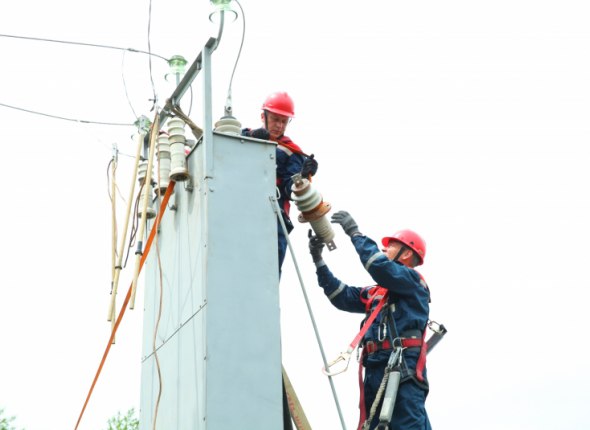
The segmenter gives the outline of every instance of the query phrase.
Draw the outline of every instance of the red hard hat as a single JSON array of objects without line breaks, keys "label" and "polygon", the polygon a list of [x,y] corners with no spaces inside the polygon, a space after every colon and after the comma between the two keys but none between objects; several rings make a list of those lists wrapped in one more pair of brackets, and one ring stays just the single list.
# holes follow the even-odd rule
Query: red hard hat
[{"label": "red hard hat", "polygon": [[276,114],[286,116],[290,118],[294,117],[294,105],[293,101],[289,95],[285,92],[275,92],[267,97],[265,101],[262,106],[262,109],[272,112]]},{"label": "red hard hat", "polygon": [[423,264],[426,252],[426,246],[425,242],[418,234],[411,230],[400,230],[391,236],[387,236],[382,239],[382,243],[385,248],[389,245],[390,239],[401,243],[413,250],[418,257],[420,261],[418,265]]}]

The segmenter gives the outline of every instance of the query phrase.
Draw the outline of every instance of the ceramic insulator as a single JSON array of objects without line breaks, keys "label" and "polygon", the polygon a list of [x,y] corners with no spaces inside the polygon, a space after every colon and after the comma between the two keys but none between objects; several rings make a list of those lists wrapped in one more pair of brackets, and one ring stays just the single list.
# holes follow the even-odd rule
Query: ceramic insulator
[{"label": "ceramic insulator", "polygon": [[231,134],[241,135],[241,123],[233,117],[223,117],[215,123],[215,131],[224,133]]},{"label": "ceramic insulator", "polygon": [[309,222],[317,237],[321,239],[327,246],[330,251],[336,248],[333,239],[335,234],[330,223],[325,216],[331,207],[329,203],[324,202],[320,193],[312,187],[311,183],[307,178],[302,178],[300,174],[297,174],[292,177],[293,181],[292,193],[291,197],[294,202],[301,213],[298,218],[300,222]]},{"label": "ceramic insulator", "polygon": [[[146,190],[150,187],[143,186],[142,189],[140,198],[139,202],[138,211],[137,217],[141,219],[143,207],[144,207],[144,200],[146,197]],[[148,197],[146,212],[146,217],[147,219],[151,219],[155,217],[156,213],[152,206],[152,202],[151,198]]]},{"label": "ceramic insulator", "polygon": [[170,181],[171,161],[171,157],[170,146],[168,138],[166,135],[160,135],[158,138],[158,143],[157,147],[159,175],[158,178],[158,189],[161,195],[163,194],[168,186]]},{"label": "ceramic insulator", "polygon": [[173,118],[168,121],[168,132],[169,136],[171,164],[169,178],[175,181],[183,181],[188,179],[189,175],[186,160],[186,156],[185,145],[186,141],[184,133],[185,122],[178,118]]}]

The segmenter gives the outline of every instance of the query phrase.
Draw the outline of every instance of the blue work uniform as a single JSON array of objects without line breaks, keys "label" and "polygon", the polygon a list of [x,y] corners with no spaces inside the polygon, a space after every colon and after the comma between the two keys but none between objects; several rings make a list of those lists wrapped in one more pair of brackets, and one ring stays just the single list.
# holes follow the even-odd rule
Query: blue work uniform
[{"label": "blue work uniform", "polygon": [[[294,227],[289,215],[290,211],[291,189],[293,183],[291,177],[296,174],[301,172],[306,156],[302,153],[300,148],[293,143],[288,137],[282,136],[279,140],[276,151],[277,167],[277,187],[279,191],[279,196],[278,201],[289,234]],[[278,222],[279,272],[281,271],[282,265],[286,254],[287,244],[287,240],[280,222]]]},{"label": "blue work uniform", "polygon": [[[406,336],[406,333],[424,333],[429,317],[429,290],[418,272],[396,261],[391,261],[379,249],[375,242],[365,236],[360,235],[352,238],[353,243],[364,267],[378,285],[364,288],[349,286],[336,278],[325,264],[316,269],[318,282],[333,305],[340,310],[356,313],[370,313],[371,309],[367,310],[367,302],[372,309],[377,305],[378,300],[369,301],[375,288],[384,287],[388,292],[389,304],[395,304],[393,315],[398,336]],[[403,350],[402,369],[402,378],[397,395],[392,419],[389,425],[389,430],[427,430],[431,428],[425,407],[425,402],[428,392],[428,385],[425,368],[421,369],[422,373],[421,382],[416,375],[416,368],[420,353],[420,346]],[[363,364],[365,371],[363,384],[364,396],[364,405],[360,405],[368,415],[384,375],[384,371],[392,351],[390,347],[383,346],[369,353],[363,352]],[[381,345],[384,338],[383,311],[381,311],[363,337],[362,344]],[[369,429],[374,429],[378,423],[380,405]]]},{"label": "blue work uniform", "polygon": [[[301,172],[304,162],[307,157],[298,146],[288,137],[283,135],[278,140],[276,150],[276,184],[279,196],[278,203],[289,234],[293,228],[293,224],[289,216],[290,211],[291,189],[293,182],[291,178],[294,175]],[[286,255],[287,243],[287,239],[280,223],[277,218],[278,236],[278,248],[279,270],[280,274],[284,259]],[[251,129],[247,128],[242,130],[242,135],[249,135]]]}]

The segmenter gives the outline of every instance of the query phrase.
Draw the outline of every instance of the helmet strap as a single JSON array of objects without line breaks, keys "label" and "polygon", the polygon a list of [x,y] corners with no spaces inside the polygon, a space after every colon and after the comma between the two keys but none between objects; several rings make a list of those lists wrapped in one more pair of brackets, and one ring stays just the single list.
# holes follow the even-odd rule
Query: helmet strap
[{"label": "helmet strap", "polygon": [[407,248],[406,246],[402,244],[402,245],[396,256],[395,256],[393,260],[395,261],[399,261],[398,260],[405,251]]}]

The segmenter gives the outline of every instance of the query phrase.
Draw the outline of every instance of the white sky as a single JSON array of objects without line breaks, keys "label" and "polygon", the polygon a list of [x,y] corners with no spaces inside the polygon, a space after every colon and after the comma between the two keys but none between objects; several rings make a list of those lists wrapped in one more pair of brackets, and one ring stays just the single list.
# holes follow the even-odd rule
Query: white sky
[{"label": "white sky", "polygon": [[[429,248],[422,271],[432,290],[431,318],[446,325],[450,333],[429,358],[430,393],[426,406],[435,429],[587,429],[588,346],[585,340],[590,224],[588,149],[590,106],[589,8],[585,1],[508,1],[334,2],[271,0],[242,1],[246,16],[246,40],[233,82],[234,115],[246,126],[259,126],[259,106],[270,91],[287,90],[296,101],[296,117],[286,133],[320,161],[314,184],[334,209],[351,211],[363,232],[376,239],[401,228],[412,228],[424,235]],[[123,154],[134,153],[133,128],[82,124],[29,114],[0,106],[3,128],[3,164],[0,179],[6,190],[0,217],[3,233],[0,377],[0,407],[25,430],[73,429],[108,340],[110,325],[106,320],[110,285],[110,204],[107,193],[107,167],[115,142]],[[0,77],[0,103],[60,116],[91,121],[133,123],[134,113],[152,118],[148,56],[135,53],[0,37],[3,65]],[[16,1],[0,15],[0,33],[147,50],[148,1],[50,2]],[[340,425],[294,268],[290,257],[286,260],[281,284],[284,363],[313,428],[338,429]],[[116,412],[139,407],[142,322],[140,285],[136,310],[127,312],[79,429],[101,430]],[[151,50],[161,56],[183,55],[191,63],[217,28],[208,22],[208,1],[152,1]],[[297,226],[291,238],[329,360],[345,349],[356,333],[361,317],[335,310],[317,286],[306,243],[307,226]],[[214,119],[220,118],[243,27],[239,20],[226,27],[214,59]],[[337,250],[325,256],[330,267],[344,282],[362,287],[370,282],[346,237],[337,229]],[[358,392],[354,362],[346,374],[334,378],[348,429],[356,428]],[[154,56],[151,66],[161,105],[173,88],[162,79],[168,65]],[[131,158],[121,155],[119,174],[122,182],[131,175]],[[131,276],[129,264],[118,291],[126,291]],[[200,112],[199,94],[195,94],[194,114]],[[125,97],[124,75],[130,102]]]}]

